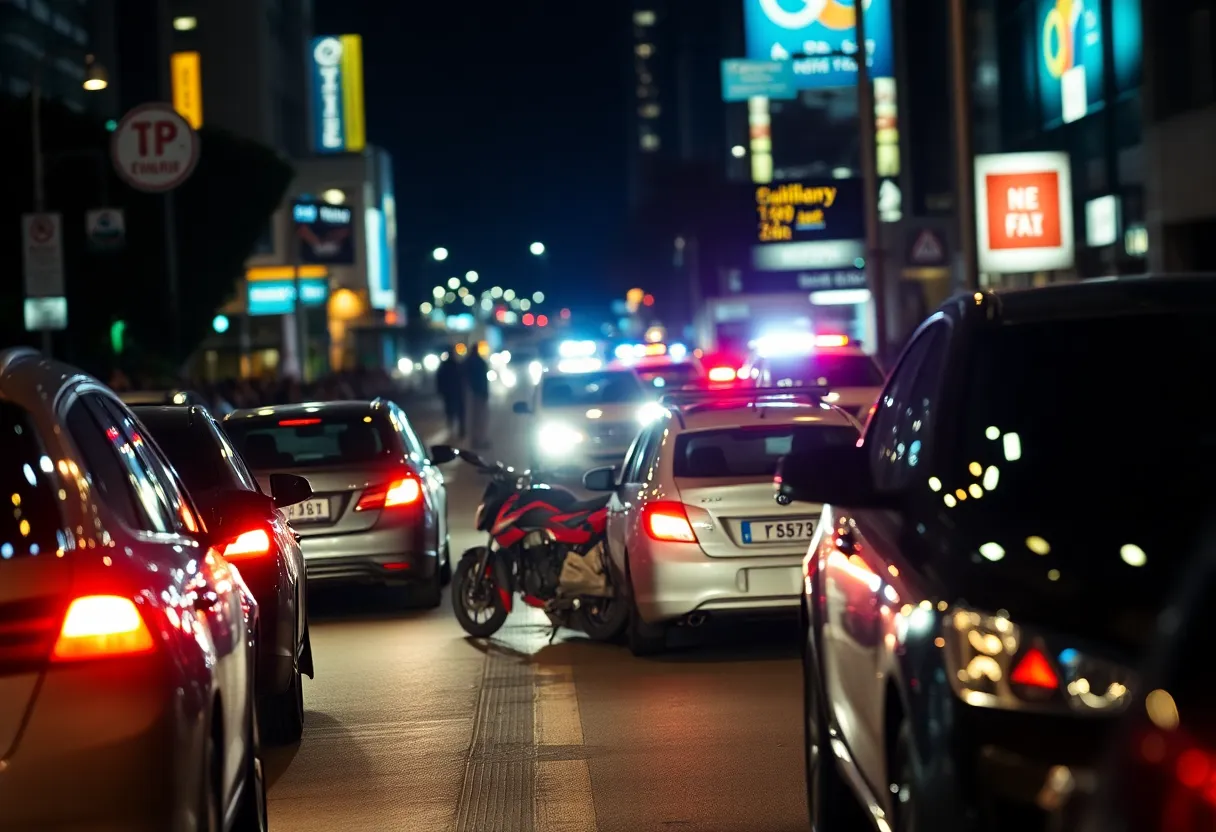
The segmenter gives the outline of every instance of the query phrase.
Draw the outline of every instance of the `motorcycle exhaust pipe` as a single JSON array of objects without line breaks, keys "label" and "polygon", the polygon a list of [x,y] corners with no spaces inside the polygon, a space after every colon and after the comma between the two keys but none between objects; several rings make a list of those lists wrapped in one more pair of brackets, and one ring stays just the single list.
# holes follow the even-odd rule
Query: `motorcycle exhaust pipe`
[{"label": "motorcycle exhaust pipe", "polygon": [[692,613],[686,619],[686,624],[691,627],[696,628],[701,626],[707,621],[707,616],[702,613]]}]

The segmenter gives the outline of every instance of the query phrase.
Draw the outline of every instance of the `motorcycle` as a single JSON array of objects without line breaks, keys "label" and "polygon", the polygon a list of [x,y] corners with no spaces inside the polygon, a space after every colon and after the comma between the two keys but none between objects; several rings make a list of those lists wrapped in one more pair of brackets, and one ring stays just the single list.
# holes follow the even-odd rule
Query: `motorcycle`
[{"label": "motorcycle", "polygon": [[476,530],[487,533],[487,544],[464,551],[453,574],[452,599],[455,616],[468,635],[485,638],[500,630],[513,608],[516,595],[528,606],[544,610],[555,630],[563,626],[582,631],[595,640],[608,641],[619,635],[627,622],[628,605],[617,593],[623,584],[604,548],[608,497],[580,501],[572,492],[540,482],[531,470],[521,472],[499,462],[490,462],[467,450],[442,445],[432,448],[432,462],[442,464],[459,459],[489,478],[474,518]]}]

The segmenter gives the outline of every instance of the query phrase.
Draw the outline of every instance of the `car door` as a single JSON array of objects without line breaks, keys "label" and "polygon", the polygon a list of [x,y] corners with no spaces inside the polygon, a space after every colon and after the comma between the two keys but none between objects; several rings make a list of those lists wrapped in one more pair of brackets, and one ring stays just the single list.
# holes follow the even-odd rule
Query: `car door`
[{"label": "car door", "polygon": [[652,494],[647,486],[654,476],[658,456],[667,428],[666,419],[660,419],[645,429],[635,462],[625,474],[618,489],[621,502],[622,550],[632,556],[645,550],[646,540],[642,534],[641,514],[644,505]]},{"label": "car door", "polygon": [[620,569],[624,569],[624,556],[627,546],[627,532],[628,514],[632,506],[632,499],[637,489],[637,479],[652,430],[648,427],[642,430],[636,438],[627,452],[617,477],[617,488],[611,493],[607,507],[607,536],[610,553]]},{"label": "car door", "polygon": [[[832,507],[853,520],[854,526],[837,538],[839,546],[826,560],[821,583],[824,615],[821,630],[824,674],[833,718],[864,777],[878,794],[886,794],[885,750],[886,678],[894,638],[892,621],[901,597],[889,583],[905,561],[898,549],[903,520],[897,513],[885,511],[849,511],[847,507]],[[882,491],[905,489],[916,478],[927,476],[941,379],[951,335],[949,321],[940,317],[920,331],[904,353],[882,392],[878,409],[868,422],[864,445],[876,483]]]}]

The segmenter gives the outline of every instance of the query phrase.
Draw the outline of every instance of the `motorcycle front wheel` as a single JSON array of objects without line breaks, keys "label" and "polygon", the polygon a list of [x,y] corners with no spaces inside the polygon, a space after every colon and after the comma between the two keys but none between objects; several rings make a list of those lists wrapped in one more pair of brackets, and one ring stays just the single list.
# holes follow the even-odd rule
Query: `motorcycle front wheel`
[{"label": "motorcycle front wheel", "polygon": [[489,637],[499,630],[505,622],[508,612],[495,581],[489,574],[477,574],[481,551],[475,548],[464,555],[457,566],[453,578],[451,596],[455,615],[462,628],[471,636],[480,638]]}]

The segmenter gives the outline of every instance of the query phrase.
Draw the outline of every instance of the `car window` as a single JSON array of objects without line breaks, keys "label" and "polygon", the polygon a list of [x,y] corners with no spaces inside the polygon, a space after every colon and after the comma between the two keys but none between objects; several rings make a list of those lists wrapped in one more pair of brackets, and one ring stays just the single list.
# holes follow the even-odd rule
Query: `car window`
[{"label": "car window", "polygon": [[164,414],[153,412],[139,412],[138,415],[187,488],[197,494],[210,491],[249,488],[230,462],[230,450],[206,419],[196,416],[187,420],[179,413]]},{"label": "car window", "polygon": [[787,455],[821,448],[854,445],[857,440],[857,431],[849,426],[827,425],[779,425],[760,427],[756,426],[687,432],[677,437],[673,457],[673,475],[678,478],[716,478],[771,477],[775,474],[779,460]]},{"label": "car window", "polygon": [[915,472],[923,471],[930,451],[931,430],[948,343],[949,325],[942,320],[925,329],[908,348],[879,399],[877,411],[867,426],[866,444],[870,447],[870,460],[876,483],[883,490],[901,489],[911,484]]},{"label": "car window", "polygon": [[105,434],[117,446],[120,458],[133,485],[136,498],[142,509],[141,516],[146,522],[137,527],[148,531],[165,534],[175,533],[178,529],[178,522],[170,498],[158,478],[148,466],[142,454],[136,449],[144,444],[143,439],[130,417],[105,397],[97,394],[89,394],[82,398],[104,427]]},{"label": "car window", "polygon": [[404,412],[396,405],[392,405],[390,409],[390,418],[395,419],[395,423],[402,435],[408,453],[415,461],[420,463],[429,459],[429,453],[414,431]]},{"label": "car window", "polygon": [[0,557],[2,561],[54,552],[62,545],[63,523],[58,497],[60,487],[51,458],[47,454],[26,411],[11,402],[0,402],[0,430],[4,451],[3,462],[0,466],[0,491],[6,498],[6,510],[0,513]]},{"label": "car window", "polygon": [[548,376],[541,384],[540,400],[544,408],[577,407],[589,407],[598,405],[625,404],[645,401],[649,395],[637,377],[633,372],[611,372]]},{"label": "car window", "polygon": [[255,478],[249,470],[245,462],[214,417],[208,416],[207,423],[211,431],[222,448],[231,465],[232,470],[246,489],[260,492],[261,489]]},{"label": "car window", "polygon": [[225,420],[225,430],[248,464],[255,471],[263,470],[343,466],[369,463],[392,458],[397,454],[397,436],[390,421],[383,413],[357,412],[344,412],[292,418],[243,418]]},{"label": "car window", "polygon": [[103,399],[105,405],[119,419],[126,436],[130,440],[134,456],[147,473],[156,496],[166,510],[170,519],[170,532],[182,534],[199,532],[200,525],[180,479],[153,438],[145,439],[143,434],[145,430],[123,406],[111,399]]},{"label": "car window", "polygon": [[665,426],[659,422],[649,428],[647,442],[643,454],[640,458],[638,471],[637,482],[646,482],[653,478],[653,473],[663,441],[665,432]]},{"label": "car window", "polygon": [[636,483],[641,482],[644,471],[648,469],[647,460],[654,446],[653,439],[655,432],[655,427],[650,427],[642,431],[636,439],[627,460],[627,467],[623,469],[621,483]]}]

